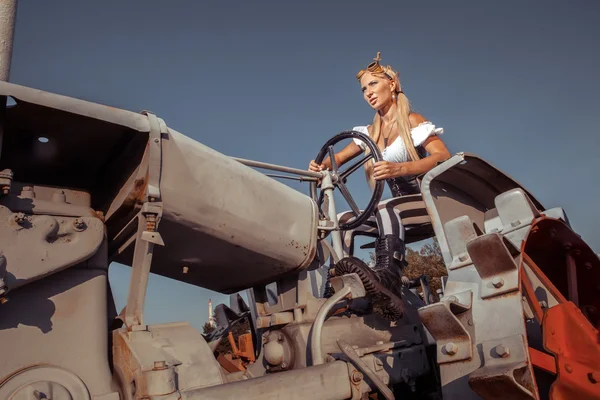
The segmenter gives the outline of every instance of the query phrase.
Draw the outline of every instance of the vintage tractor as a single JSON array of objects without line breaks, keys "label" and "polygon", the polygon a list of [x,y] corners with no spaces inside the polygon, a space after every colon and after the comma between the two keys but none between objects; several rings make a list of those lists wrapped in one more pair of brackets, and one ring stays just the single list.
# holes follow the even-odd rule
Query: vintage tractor
[{"label": "vintage tractor", "polygon": [[[357,132],[341,132],[325,144],[316,158],[323,160],[338,141],[356,137],[371,147],[371,154],[347,168],[316,173],[225,156],[173,130],[151,112],[134,113],[0,81],[0,95],[10,99],[0,115],[2,145],[0,169],[0,399],[104,400],[179,399],[439,399],[600,399],[600,339],[598,333],[600,302],[600,259],[572,229],[562,208],[546,208],[517,182],[475,155],[459,153],[422,177],[422,198],[428,214],[406,219],[408,242],[436,237],[448,271],[440,301],[418,296],[411,285],[402,286],[404,309],[401,317],[392,321],[375,314],[359,275],[332,273],[340,259],[353,256],[356,236],[378,234],[366,224],[383,192],[379,183],[364,210],[352,205],[355,217],[340,222],[333,194],[337,190],[353,205],[345,180],[365,162],[382,157],[372,140]],[[147,325],[142,318],[149,272],[233,296],[230,306],[217,306],[217,329],[205,337],[186,322]],[[111,261],[129,265],[132,271],[126,308],[116,311],[107,276]],[[257,170],[266,168],[300,177],[311,185],[308,196]],[[231,340],[234,350],[229,358],[217,360],[216,348],[224,340]],[[240,339],[228,334],[243,319],[249,320],[250,334]],[[248,305],[237,293],[247,291]]]}]

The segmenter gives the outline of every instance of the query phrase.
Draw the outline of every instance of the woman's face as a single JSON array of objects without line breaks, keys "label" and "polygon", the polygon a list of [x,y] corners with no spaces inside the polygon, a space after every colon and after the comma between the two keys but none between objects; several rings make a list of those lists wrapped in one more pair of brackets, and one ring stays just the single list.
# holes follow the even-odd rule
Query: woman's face
[{"label": "woman's face", "polygon": [[360,79],[360,83],[364,98],[371,107],[376,110],[379,110],[392,103],[392,96],[393,84],[389,79],[378,77],[367,71]]}]

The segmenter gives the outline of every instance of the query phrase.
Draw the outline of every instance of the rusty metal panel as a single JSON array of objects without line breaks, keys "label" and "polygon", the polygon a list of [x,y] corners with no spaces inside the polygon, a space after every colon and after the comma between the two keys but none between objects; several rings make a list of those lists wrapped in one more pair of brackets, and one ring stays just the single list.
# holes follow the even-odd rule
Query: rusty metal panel
[{"label": "rusty metal panel", "polygon": [[503,240],[501,235],[497,233],[491,233],[476,238],[470,241],[467,246],[469,254],[481,278],[481,298],[483,299],[507,293],[519,289],[519,280],[518,267]]}]

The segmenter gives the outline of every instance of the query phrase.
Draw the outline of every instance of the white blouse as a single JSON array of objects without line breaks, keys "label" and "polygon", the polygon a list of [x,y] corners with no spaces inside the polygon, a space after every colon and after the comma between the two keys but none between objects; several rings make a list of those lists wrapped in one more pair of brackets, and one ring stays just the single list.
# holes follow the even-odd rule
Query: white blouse
[{"label": "white blouse", "polygon": [[[436,126],[428,121],[424,121],[416,127],[411,129],[411,134],[415,147],[416,147],[422,144],[431,136],[443,134],[444,131],[442,127],[436,128]],[[397,137],[391,144],[382,151],[384,161],[400,163],[409,161],[409,157],[401,137]],[[363,133],[369,136],[367,126],[357,126],[352,129],[354,130]],[[366,150],[366,144],[358,139],[353,139],[354,141],[363,151]]]}]

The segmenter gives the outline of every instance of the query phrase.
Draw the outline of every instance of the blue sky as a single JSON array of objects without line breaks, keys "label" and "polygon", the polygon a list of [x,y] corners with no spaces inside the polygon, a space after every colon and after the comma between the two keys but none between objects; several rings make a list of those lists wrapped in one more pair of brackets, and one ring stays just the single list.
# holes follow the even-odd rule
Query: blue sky
[{"label": "blue sky", "polygon": [[[443,137],[451,152],[474,152],[521,182],[548,207],[563,206],[575,228],[596,252],[600,252],[597,204],[600,192],[597,175],[600,166],[598,129],[600,52],[600,4],[596,1],[418,1],[381,1],[374,3],[334,0],[328,2],[254,1],[74,1],[35,2],[22,0],[19,5],[10,81],[16,83],[134,111],[151,110],[165,120],[169,126],[227,155],[305,168],[327,139],[339,131],[370,123],[373,112],[363,100],[354,75],[381,50],[384,62],[399,70],[403,87],[415,110],[446,130]],[[145,315],[148,323],[189,320],[199,328],[206,319],[208,297],[216,305],[227,297],[155,276],[151,278]],[[123,307],[130,269],[113,265],[110,275],[118,307]],[[366,202],[368,191],[353,192],[359,202]],[[289,183],[305,193],[307,186]]]}]

